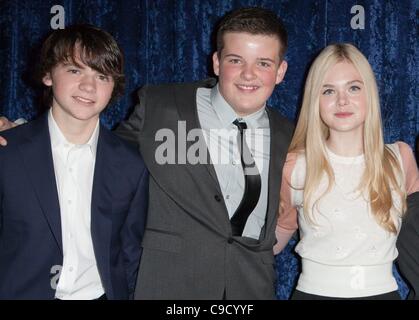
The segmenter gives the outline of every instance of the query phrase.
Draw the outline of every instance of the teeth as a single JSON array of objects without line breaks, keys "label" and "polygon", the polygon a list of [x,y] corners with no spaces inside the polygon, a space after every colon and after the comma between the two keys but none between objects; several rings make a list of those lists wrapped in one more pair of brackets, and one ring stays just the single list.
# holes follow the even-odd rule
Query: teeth
[{"label": "teeth", "polygon": [[258,88],[257,86],[252,86],[242,85],[238,85],[239,88],[246,90],[254,90]]},{"label": "teeth", "polygon": [[73,98],[75,98],[75,99],[80,101],[84,103],[94,103],[94,101],[89,99],[87,99],[80,97],[77,96]]}]

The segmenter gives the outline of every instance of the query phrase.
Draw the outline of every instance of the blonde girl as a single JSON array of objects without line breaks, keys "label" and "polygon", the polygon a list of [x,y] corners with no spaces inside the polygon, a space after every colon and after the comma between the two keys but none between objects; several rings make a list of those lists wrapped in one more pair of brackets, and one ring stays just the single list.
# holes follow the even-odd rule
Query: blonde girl
[{"label": "blonde girl", "polygon": [[406,209],[406,196],[419,190],[419,172],[410,146],[402,142],[384,145],[378,91],[374,75],[370,65],[362,53],[351,44],[334,44],[325,48],[315,60],[310,69],[306,83],[301,112],[283,171],[280,214],[276,231],[278,242],[274,249],[277,254],[286,244],[299,224],[300,240],[295,249],[302,259],[302,270],[293,299],[329,299],[333,298],[378,299],[399,299],[397,284],[392,273],[392,265],[397,256],[396,242],[401,223],[401,219]]}]

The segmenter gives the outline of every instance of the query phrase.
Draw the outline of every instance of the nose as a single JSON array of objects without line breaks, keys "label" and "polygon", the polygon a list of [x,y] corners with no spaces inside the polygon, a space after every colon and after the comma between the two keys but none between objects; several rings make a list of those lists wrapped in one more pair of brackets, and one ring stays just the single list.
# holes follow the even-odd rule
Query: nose
[{"label": "nose", "polygon": [[346,93],[347,92],[339,92],[338,95],[338,104],[339,106],[343,106],[348,104],[348,97]]},{"label": "nose", "polygon": [[243,67],[241,75],[242,78],[246,80],[252,80],[256,78],[256,74],[255,74],[253,66],[249,64],[245,64]]},{"label": "nose", "polygon": [[94,92],[96,89],[96,84],[95,77],[93,76],[85,75],[81,80],[79,87],[82,91],[89,92]]}]

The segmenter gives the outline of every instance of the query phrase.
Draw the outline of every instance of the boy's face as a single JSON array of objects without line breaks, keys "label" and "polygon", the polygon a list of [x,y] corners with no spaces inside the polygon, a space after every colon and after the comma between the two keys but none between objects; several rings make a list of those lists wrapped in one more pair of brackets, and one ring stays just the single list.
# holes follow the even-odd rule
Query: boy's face
[{"label": "boy's face", "polygon": [[100,112],[105,108],[111,99],[114,86],[114,81],[111,76],[107,76],[95,70],[84,64],[78,59],[75,59],[79,66],[74,65],[70,62],[57,64],[43,79],[44,84],[52,87],[53,95],[52,107],[54,114],[65,120],[72,121],[76,120],[82,123],[90,123],[96,122],[99,117]]},{"label": "boy's face", "polygon": [[239,116],[244,116],[255,112],[262,108],[273,92],[275,85],[281,82],[285,74],[287,67],[286,61],[280,61],[280,42],[276,37],[263,35],[254,35],[246,33],[234,32],[229,32],[224,35],[224,47],[219,58],[217,52],[213,55],[214,72],[219,78],[219,88],[223,97],[236,112]]}]

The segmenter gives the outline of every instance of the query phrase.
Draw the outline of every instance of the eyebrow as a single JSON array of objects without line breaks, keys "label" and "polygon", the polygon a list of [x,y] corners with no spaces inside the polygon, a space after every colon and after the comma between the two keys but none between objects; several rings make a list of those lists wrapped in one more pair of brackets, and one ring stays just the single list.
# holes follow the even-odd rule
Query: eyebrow
[{"label": "eyebrow", "polygon": [[82,69],[86,68],[85,67],[76,63],[77,62],[65,61],[61,63],[65,66],[76,67]]},{"label": "eyebrow", "polygon": [[[350,85],[354,83],[359,83],[363,85],[364,85],[363,81],[359,80],[354,80],[347,82],[346,85]],[[324,84],[323,87],[329,87],[333,88],[334,86],[335,85],[328,84]]]},{"label": "eyebrow", "polygon": [[[243,59],[243,57],[239,55],[235,54],[229,54],[225,55],[226,59],[228,57],[232,57],[239,58]],[[274,63],[275,63],[275,61],[269,58],[257,58],[258,61],[268,61]]]},{"label": "eyebrow", "polygon": [[272,63],[275,63],[275,61],[269,58],[258,58],[259,61],[268,61]]}]

